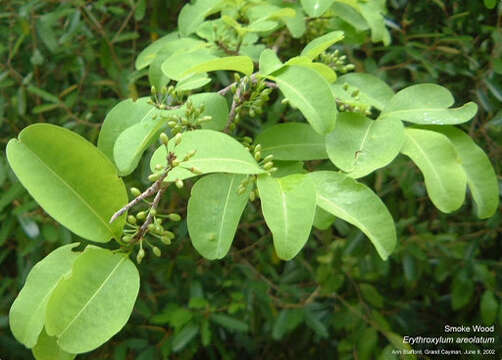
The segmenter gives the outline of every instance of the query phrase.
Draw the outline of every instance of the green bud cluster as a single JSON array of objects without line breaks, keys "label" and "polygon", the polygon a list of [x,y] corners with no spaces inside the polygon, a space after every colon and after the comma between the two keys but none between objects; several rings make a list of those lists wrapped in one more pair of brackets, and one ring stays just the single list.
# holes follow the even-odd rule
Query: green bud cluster
[{"label": "green bud cluster", "polygon": [[371,115],[371,105],[360,102],[360,90],[353,86],[349,86],[349,83],[343,83],[343,89],[348,92],[350,96],[353,100],[349,101],[345,100],[346,101],[337,101],[339,111],[344,112],[344,111],[349,112],[355,112],[360,113],[364,115]]},{"label": "green bud cluster", "polygon": [[151,87],[151,95],[148,103],[155,106],[159,109],[164,110],[170,106],[177,105],[183,103],[183,100],[185,93],[177,90],[172,85],[168,87],[164,86],[159,90],[154,86]]},{"label": "green bud cluster", "polygon": [[207,115],[203,116],[202,115],[205,109],[204,104],[195,107],[189,99],[185,104],[185,111],[183,115],[172,115],[167,117],[167,123],[170,128],[172,133],[175,134],[182,133],[182,132],[195,129],[200,128],[203,123],[207,122],[212,120],[212,117]]},{"label": "green bud cluster", "polygon": [[320,54],[319,58],[320,62],[325,64],[332,68],[336,72],[344,74],[355,69],[355,65],[350,63],[347,64],[347,59],[346,55],[340,55],[339,49],[334,51],[335,52],[329,53],[323,52],[325,53]]}]

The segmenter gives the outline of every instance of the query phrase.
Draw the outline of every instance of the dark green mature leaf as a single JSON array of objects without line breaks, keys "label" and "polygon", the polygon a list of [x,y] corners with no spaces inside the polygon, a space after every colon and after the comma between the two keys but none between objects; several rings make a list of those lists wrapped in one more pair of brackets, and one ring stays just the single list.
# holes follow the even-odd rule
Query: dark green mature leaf
[{"label": "dark green mature leaf", "polygon": [[195,323],[190,323],[183,328],[180,332],[173,337],[172,348],[175,353],[185,348],[187,344],[191,342],[199,332],[199,328]]},{"label": "dark green mature leaf", "polygon": [[344,37],[344,33],[341,31],[333,31],[315,39],[308,43],[302,51],[300,55],[312,59],[314,59],[326,50],[332,45],[337,42],[342,40]]},{"label": "dark green mature leaf", "polygon": [[499,307],[499,304],[494,293],[490,290],[486,290],[483,294],[481,298],[480,307],[481,316],[484,324],[488,326],[495,323]]},{"label": "dark green mature leaf", "polygon": [[245,177],[244,175],[229,174],[212,174],[202,178],[193,186],[188,204],[187,217],[187,224],[190,237],[193,245],[200,254],[208,259],[220,259],[224,257],[229,250],[235,235],[240,218],[245,207],[251,190],[249,186],[242,194],[238,193],[239,186]]},{"label": "dark green mature leaf", "polygon": [[91,241],[106,242],[121,235],[125,220],[124,215],[110,225],[109,220],[114,213],[127,203],[127,194],[123,182],[117,175],[115,167],[105,155],[79,135],[61,127],[47,124],[36,124],[25,128],[19,135],[19,140],[12,139],[7,146],[7,158],[12,168],[23,185],[48,214],[76,234]]},{"label": "dark green mature leaf", "polygon": [[255,142],[263,147],[261,151],[264,156],[273,154],[275,160],[312,160],[325,159],[329,156],[326,152],[324,137],[315,132],[310,125],[303,123],[295,123],[287,123],[275,125],[265,130],[258,135]]},{"label": "dark green mature leaf", "polygon": [[282,309],[274,323],[274,326],[272,332],[272,337],[276,340],[280,340],[283,336],[292,331],[304,320],[304,311],[301,309]]},{"label": "dark green mature leaf", "polygon": [[336,102],[328,83],[323,77],[314,70],[304,67],[294,66],[288,66],[275,74],[269,77],[275,81],[284,95],[292,105],[300,110],[316,132],[323,135],[333,130],[335,126],[335,122],[337,114]]},{"label": "dark green mature leaf", "polygon": [[495,213],[499,205],[499,189],[496,175],[488,157],[480,147],[476,145],[472,138],[460,130],[452,126],[429,126],[428,129],[436,131],[446,135],[453,145],[460,160],[461,165],[466,173],[468,185],[476,205],[476,210],[478,218],[489,218]]},{"label": "dark green mature leaf", "polygon": [[153,117],[159,115],[160,111],[154,106],[148,103],[149,97],[143,97],[135,101],[131,99],[124,100],[113,107],[107,115],[101,127],[98,139],[98,147],[109,159],[113,161],[114,157],[113,151],[115,143],[120,134],[128,128],[138,123],[145,121],[152,121]]},{"label": "dark green mature leaf", "polygon": [[456,210],[461,206],[464,201],[466,189],[466,175],[461,165],[454,147],[446,136],[433,131],[420,129],[405,128],[406,140],[401,152],[412,159],[419,168],[423,174],[428,195],[435,206],[443,212],[448,213]]},{"label": "dark green mature leaf", "polygon": [[[169,149],[174,152],[179,159],[183,159],[189,152],[196,150],[196,154],[192,158],[170,172],[167,178],[168,182],[177,180],[197,176],[188,169],[195,167],[203,173],[224,172],[239,174],[258,174],[266,172],[259,167],[257,163],[246,148],[236,140],[229,136],[223,133],[211,130],[196,130],[183,133],[181,143],[175,149],[172,140],[169,145]],[[153,155],[150,164],[152,171],[155,171],[156,164],[166,165],[166,160],[167,152],[164,146],[160,146]]]},{"label": "dark green mature leaf", "polygon": [[56,337],[51,337],[43,330],[38,339],[37,344],[33,347],[32,351],[34,356],[36,360],[70,360],[74,359],[76,355],[68,353],[63,350],[58,346]]},{"label": "dark green mature leaf", "polygon": [[21,291],[12,305],[9,314],[9,322],[11,331],[17,340],[29,348],[34,347],[43,328],[45,320],[45,314],[48,301],[53,291],[63,276],[70,274],[73,263],[80,254],[70,250],[79,244],[69,244],[56,249],[35,265],[31,270]]},{"label": "dark green mature leaf", "polygon": [[368,175],[375,170],[383,167],[389,164],[398,154],[403,145],[405,139],[404,134],[404,128],[402,122],[396,119],[370,120],[363,115],[358,113],[343,112],[338,116],[336,129],[326,136],[326,149],[330,159],[337,167],[346,172],[352,177],[356,178]]},{"label": "dark green mature leaf", "polygon": [[212,321],[232,331],[246,332],[248,331],[248,327],[247,323],[224,314],[215,314],[213,313],[210,318],[211,320]]},{"label": "dark green mature leaf", "polygon": [[471,101],[458,108],[450,109],[448,108],[454,104],[454,99],[449,90],[439,85],[433,84],[419,84],[410,86],[402,90],[395,94],[385,107],[380,117],[385,118],[390,117],[417,124],[432,125],[443,125],[460,124],[469,121],[477,113],[477,105]]},{"label": "dark green mature leaf", "polygon": [[128,320],[137,297],[139,289],[139,275],[135,266],[129,259],[127,255],[89,245],[73,264],[72,276],[59,282],[48,302],[45,327],[48,335],[58,337],[57,343],[64,350],[71,353],[81,353],[91,351],[106,342],[122,328]]},{"label": "dark green mature leaf", "polygon": [[280,178],[277,178],[267,175],[258,176],[257,184],[261,200],[262,211],[266,222],[273,235],[274,246],[278,257],[284,260],[289,260],[296,256],[303,247],[307,241],[310,233],[314,218],[316,205],[315,187],[311,180],[306,175],[300,174],[295,174]]},{"label": "dark green mature leaf", "polygon": [[317,205],[327,211],[359,228],[362,232],[366,234],[375,247],[379,254],[385,261],[394,249],[396,244],[396,233],[393,219],[385,205],[377,195],[365,185],[344,174],[330,171],[317,171],[309,174],[316,186],[317,196]]}]

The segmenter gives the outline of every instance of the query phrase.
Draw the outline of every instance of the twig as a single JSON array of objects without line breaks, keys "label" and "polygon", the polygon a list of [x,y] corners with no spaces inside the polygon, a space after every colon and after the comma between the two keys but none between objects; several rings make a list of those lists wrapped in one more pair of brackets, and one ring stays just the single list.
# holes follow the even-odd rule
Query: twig
[{"label": "twig", "polygon": [[[148,229],[148,226],[152,223],[153,219],[152,211],[151,210],[155,210],[157,208],[161,198],[164,192],[165,192],[169,185],[164,186],[163,187],[161,183],[159,190],[158,190],[153,202],[151,208],[150,212],[149,212],[145,221],[140,228],[135,238],[137,240],[141,239],[144,236]],[[167,171],[166,174],[167,176]]]}]

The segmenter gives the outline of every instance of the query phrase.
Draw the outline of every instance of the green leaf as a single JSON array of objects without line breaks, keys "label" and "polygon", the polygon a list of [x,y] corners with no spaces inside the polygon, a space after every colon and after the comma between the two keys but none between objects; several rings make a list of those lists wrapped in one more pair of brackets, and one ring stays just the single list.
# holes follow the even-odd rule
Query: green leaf
[{"label": "green leaf", "polygon": [[432,131],[420,129],[406,128],[405,130],[406,140],[401,152],[412,159],[424,176],[426,189],[431,200],[436,207],[443,212],[448,213],[456,210],[461,206],[464,201],[466,189],[466,175],[461,165],[454,147],[445,135]]},{"label": "green leaf", "polygon": [[474,294],[474,284],[472,280],[466,275],[464,271],[460,271],[455,277],[452,282],[451,295],[451,301],[452,309],[456,311],[460,309],[469,304]]},{"label": "green leaf", "polygon": [[190,323],[183,328],[180,332],[173,337],[172,344],[172,350],[175,352],[181,351],[189,343],[195,338],[199,331],[198,325],[194,323]]},{"label": "green leaf", "polygon": [[187,218],[188,231],[193,245],[200,254],[210,260],[223,258],[229,250],[235,235],[239,221],[248,199],[251,189],[248,185],[245,191],[239,195],[238,191],[241,181],[245,179],[245,175],[225,174],[213,174],[204,177],[195,183],[191,191],[191,195],[188,203]]},{"label": "green leaf", "polygon": [[209,321],[206,319],[202,321],[201,328],[201,341],[203,345],[204,346],[208,346],[211,342],[211,336],[212,334]]},{"label": "green leaf", "polygon": [[32,350],[33,355],[36,360],[70,360],[74,359],[76,355],[68,353],[61,349],[57,344],[57,338],[48,336],[45,330],[43,330],[38,339],[38,342]]},{"label": "green leaf", "polygon": [[200,116],[202,117],[207,116],[211,116],[212,120],[202,123],[201,127],[204,129],[208,129],[220,131],[224,129],[228,121],[229,111],[228,104],[224,96],[220,95],[217,93],[199,93],[190,96],[187,100],[191,101],[194,107],[204,106],[204,110]]},{"label": "green leaf", "polygon": [[[359,91],[359,95],[361,103],[367,103],[375,107],[376,109],[383,110],[386,105],[394,95],[394,91],[383,81],[374,75],[362,73],[352,73],[341,76],[338,80],[337,83],[333,85],[336,93],[338,94],[344,92],[350,94],[357,90]],[[348,90],[343,90],[343,86],[346,82],[349,86]]]},{"label": "green leaf", "polygon": [[74,263],[71,277],[61,281],[53,292],[47,307],[45,327],[48,335],[58,337],[57,343],[64,350],[71,353],[81,353],[91,351],[106,342],[122,328],[128,320],[133,308],[139,289],[139,275],[135,266],[129,259],[126,254],[113,252],[109,250],[92,246],[88,246]]},{"label": "green leaf", "polygon": [[317,205],[323,209],[359,228],[372,242],[381,258],[386,260],[395,248],[396,242],[396,233],[393,219],[386,206],[376,194],[365,185],[344,174],[330,171],[319,171],[308,174],[316,185],[317,197]]},{"label": "green leaf", "polygon": [[197,89],[204,86],[210,82],[211,82],[211,80],[207,75],[206,73],[201,73],[199,74],[194,74],[190,76],[183,79],[176,84],[176,90],[179,91],[185,91]]},{"label": "green leaf", "polygon": [[191,34],[195,32],[200,24],[204,21],[205,18],[215,12],[219,11],[219,8],[222,1],[216,0],[198,0],[193,4],[188,4],[184,6],[179,14],[178,19],[178,24],[179,30],[181,35],[186,36]]},{"label": "green leaf", "polygon": [[174,109],[176,110],[165,111],[157,110],[150,113],[154,115],[135,124],[126,129],[119,135],[114,144],[113,155],[115,163],[119,171],[119,175],[124,176],[128,175],[134,171],[138,164],[145,150],[155,142],[160,132],[165,126],[167,120],[166,116],[173,115],[179,115],[183,114],[183,109]]},{"label": "green leaf", "polygon": [[385,107],[380,117],[382,118],[393,117],[401,120],[418,124],[431,125],[447,125],[464,123],[470,120],[477,113],[477,105],[471,101],[460,107],[451,109],[448,108],[454,104],[454,99],[449,90],[439,85],[433,84],[418,84],[406,88],[395,94]]},{"label": "green leaf", "polygon": [[217,314],[213,313],[210,317],[211,321],[220,325],[229,330],[233,331],[246,332],[249,330],[248,326],[245,322],[223,314]]},{"label": "green leaf", "polygon": [[492,291],[486,290],[481,297],[480,308],[481,315],[484,325],[488,326],[495,323],[498,311],[499,305],[495,295]]},{"label": "green leaf", "polygon": [[385,25],[385,20],[382,13],[385,11],[385,2],[379,1],[369,1],[365,3],[358,3],[359,11],[364,18],[368,24],[371,30],[371,38],[372,42],[377,42],[382,41],[385,46],[389,45],[391,41],[390,34]]},{"label": "green leaf", "polygon": [[109,159],[113,161],[113,152],[115,143],[120,134],[128,128],[138,123],[152,121],[153,117],[158,115],[160,111],[154,106],[148,103],[149,97],[143,97],[135,101],[131,99],[122,101],[113,107],[106,116],[101,128],[98,139],[98,147]]},{"label": "green leaf", "polygon": [[404,128],[402,122],[396,119],[370,120],[363,115],[358,113],[343,112],[338,116],[336,129],[332,132],[326,135],[326,149],[330,159],[337,167],[346,172],[352,177],[356,178],[365,176],[377,169],[388,165],[398,154],[403,145],[405,139],[404,134]]},{"label": "green leaf", "polygon": [[32,85],[31,85],[27,87],[27,91],[37,96],[38,96],[47,101],[55,103],[60,103],[60,99],[56,96],[44,90],[39,88]]},{"label": "green leaf", "polygon": [[172,55],[172,52],[160,50],[150,65],[148,69],[148,78],[150,85],[155,87],[158,91],[168,84],[170,80],[162,71],[161,67],[163,63],[166,59]]},{"label": "green leaf", "polygon": [[[175,149],[172,140],[169,144],[169,149],[174,152],[178,159],[183,159],[191,150],[196,150],[195,155],[189,160],[184,162],[178,167],[172,170],[167,177],[167,181],[174,181],[177,179],[184,179],[195,176],[189,169],[194,166],[203,173],[224,172],[239,174],[260,174],[266,172],[258,166],[258,165],[247,149],[232,137],[223,133],[211,130],[196,130],[183,133],[181,143]],[[167,153],[164,146],[160,146],[153,155],[150,164],[152,171],[155,171],[156,164],[167,165],[166,159]]]},{"label": "green leaf", "polygon": [[209,60],[199,63],[185,71],[183,74],[183,76],[194,73],[202,73],[223,70],[231,71],[235,71],[243,73],[247,75],[251,75],[254,67],[253,62],[251,58],[247,56],[232,56],[226,57],[217,58]]},{"label": "green leaf", "polygon": [[333,31],[315,39],[308,43],[302,51],[300,55],[309,58],[313,60],[314,59],[326,50],[332,45],[337,42],[342,40],[344,37],[344,33],[341,31]]},{"label": "green leaf", "polygon": [[[135,66],[136,70],[140,70],[146,67],[151,64],[156,57],[158,52],[162,49],[166,48],[173,42],[177,40],[181,40],[177,32],[172,32],[158,39],[154,42],[142,50],[137,57],[135,62]],[[199,41],[192,39],[185,38],[184,41],[193,42],[199,42]]]},{"label": "green leaf", "polygon": [[56,249],[35,265],[28,274],[26,281],[22,289],[12,305],[9,314],[9,320],[10,328],[15,338],[27,347],[31,348],[37,344],[37,340],[43,328],[45,320],[45,313],[48,301],[50,296],[62,277],[70,273],[73,262],[81,254],[70,250],[79,244],[69,244]]},{"label": "green leaf", "polygon": [[213,54],[213,50],[206,48],[197,48],[194,50],[188,50],[184,52],[177,52],[172,55],[163,62],[161,68],[163,72],[167,77],[176,81],[179,81],[185,78],[189,71],[199,65],[219,58]]},{"label": "green leaf", "polygon": [[303,11],[299,8],[295,8],[296,13],[294,17],[292,18],[288,18],[284,19],[285,22],[287,27],[293,38],[299,38],[304,35],[304,34],[306,30],[306,22],[305,17]]},{"label": "green leaf", "polygon": [[265,156],[273,154],[275,160],[312,160],[325,159],[329,156],[326,152],[324,138],[313,130],[309,124],[292,122],[290,123],[278,124],[266,129],[257,136],[255,143],[261,144],[262,148],[261,153]]},{"label": "green leaf", "polygon": [[274,323],[272,334],[273,339],[278,340],[282,339],[286,334],[294,330],[304,319],[304,313],[303,309],[284,309],[280,311],[280,312]]},{"label": "green leaf", "polygon": [[266,222],[273,235],[274,247],[279,258],[286,260],[292,259],[303,248],[309,237],[314,218],[316,203],[316,197],[314,185],[310,179],[305,175],[301,174],[294,174],[281,178],[277,178],[267,175],[258,176],[257,185],[261,200],[262,211]]},{"label": "green leaf", "polygon": [[300,110],[317,133],[324,135],[334,129],[337,112],[336,103],[328,82],[314,70],[299,66],[288,66],[274,75],[269,77],[276,82],[284,95],[292,105]]},{"label": "green leaf", "polygon": [[333,69],[327,65],[322,63],[313,62],[310,58],[303,56],[299,56],[290,59],[285,65],[295,65],[303,67],[309,68],[315,71],[325,79],[330,84],[336,81],[337,77]]},{"label": "green leaf", "polygon": [[268,75],[278,70],[284,66],[284,65],[277,56],[273,50],[269,49],[265,49],[260,55],[259,64],[259,69],[260,73],[264,75]]},{"label": "green leaf", "polygon": [[115,167],[104,154],[79,135],[61,127],[47,124],[36,124],[23,129],[19,135],[19,140],[13,138],[7,145],[7,158],[17,177],[33,197],[49,215],[76,234],[86,239],[97,242],[106,242],[121,235],[125,220],[124,215],[110,225],[109,220],[114,213],[127,203],[127,193],[123,182],[117,175]]},{"label": "green leaf", "polygon": [[370,304],[378,308],[382,308],[384,304],[384,299],[382,296],[375,287],[369,284],[360,284],[360,289],[362,296],[364,299],[366,301]]},{"label": "green leaf", "polygon": [[331,227],[334,222],[336,218],[335,216],[319,207],[316,207],[315,215],[313,223],[313,226],[320,230],[325,230]]},{"label": "green leaf", "polygon": [[301,4],[306,13],[311,17],[318,17],[325,13],[328,8],[333,4],[335,0],[301,0]]},{"label": "green leaf", "polygon": [[472,138],[460,130],[452,126],[429,126],[428,129],[436,131],[446,135],[453,145],[460,160],[461,165],[466,173],[468,185],[476,205],[476,210],[478,218],[488,218],[494,215],[499,205],[499,189],[496,175],[488,157],[480,147],[476,145]]},{"label": "green leaf", "polygon": [[312,329],[319,336],[323,338],[328,338],[329,334],[328,330],[321,320],[320,320],[318,315],[314,313],[315,312],[308,308],[310,307],[306,307],[304,312],[305,314],[305,321],[306,325]]}]

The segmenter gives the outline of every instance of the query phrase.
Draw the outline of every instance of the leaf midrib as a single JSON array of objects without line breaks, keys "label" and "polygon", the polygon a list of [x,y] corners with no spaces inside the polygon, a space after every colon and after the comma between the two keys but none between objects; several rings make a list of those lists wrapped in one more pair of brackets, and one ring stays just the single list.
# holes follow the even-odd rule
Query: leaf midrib
[{"label": "leaf midrib", "polygon": [[224,206],[223,208],[221,220],[218,233],[218,240],[216,248],[216,256],[219,257],[220,255],[220,249],[222,242],[222,238],[221,233],[222,235],[223,225],[225,220],[226,212],[228,206],[231,190],[232,192],[232,187],[235,180],[235,176],[232,176],[231,179],[226,196]]}]

